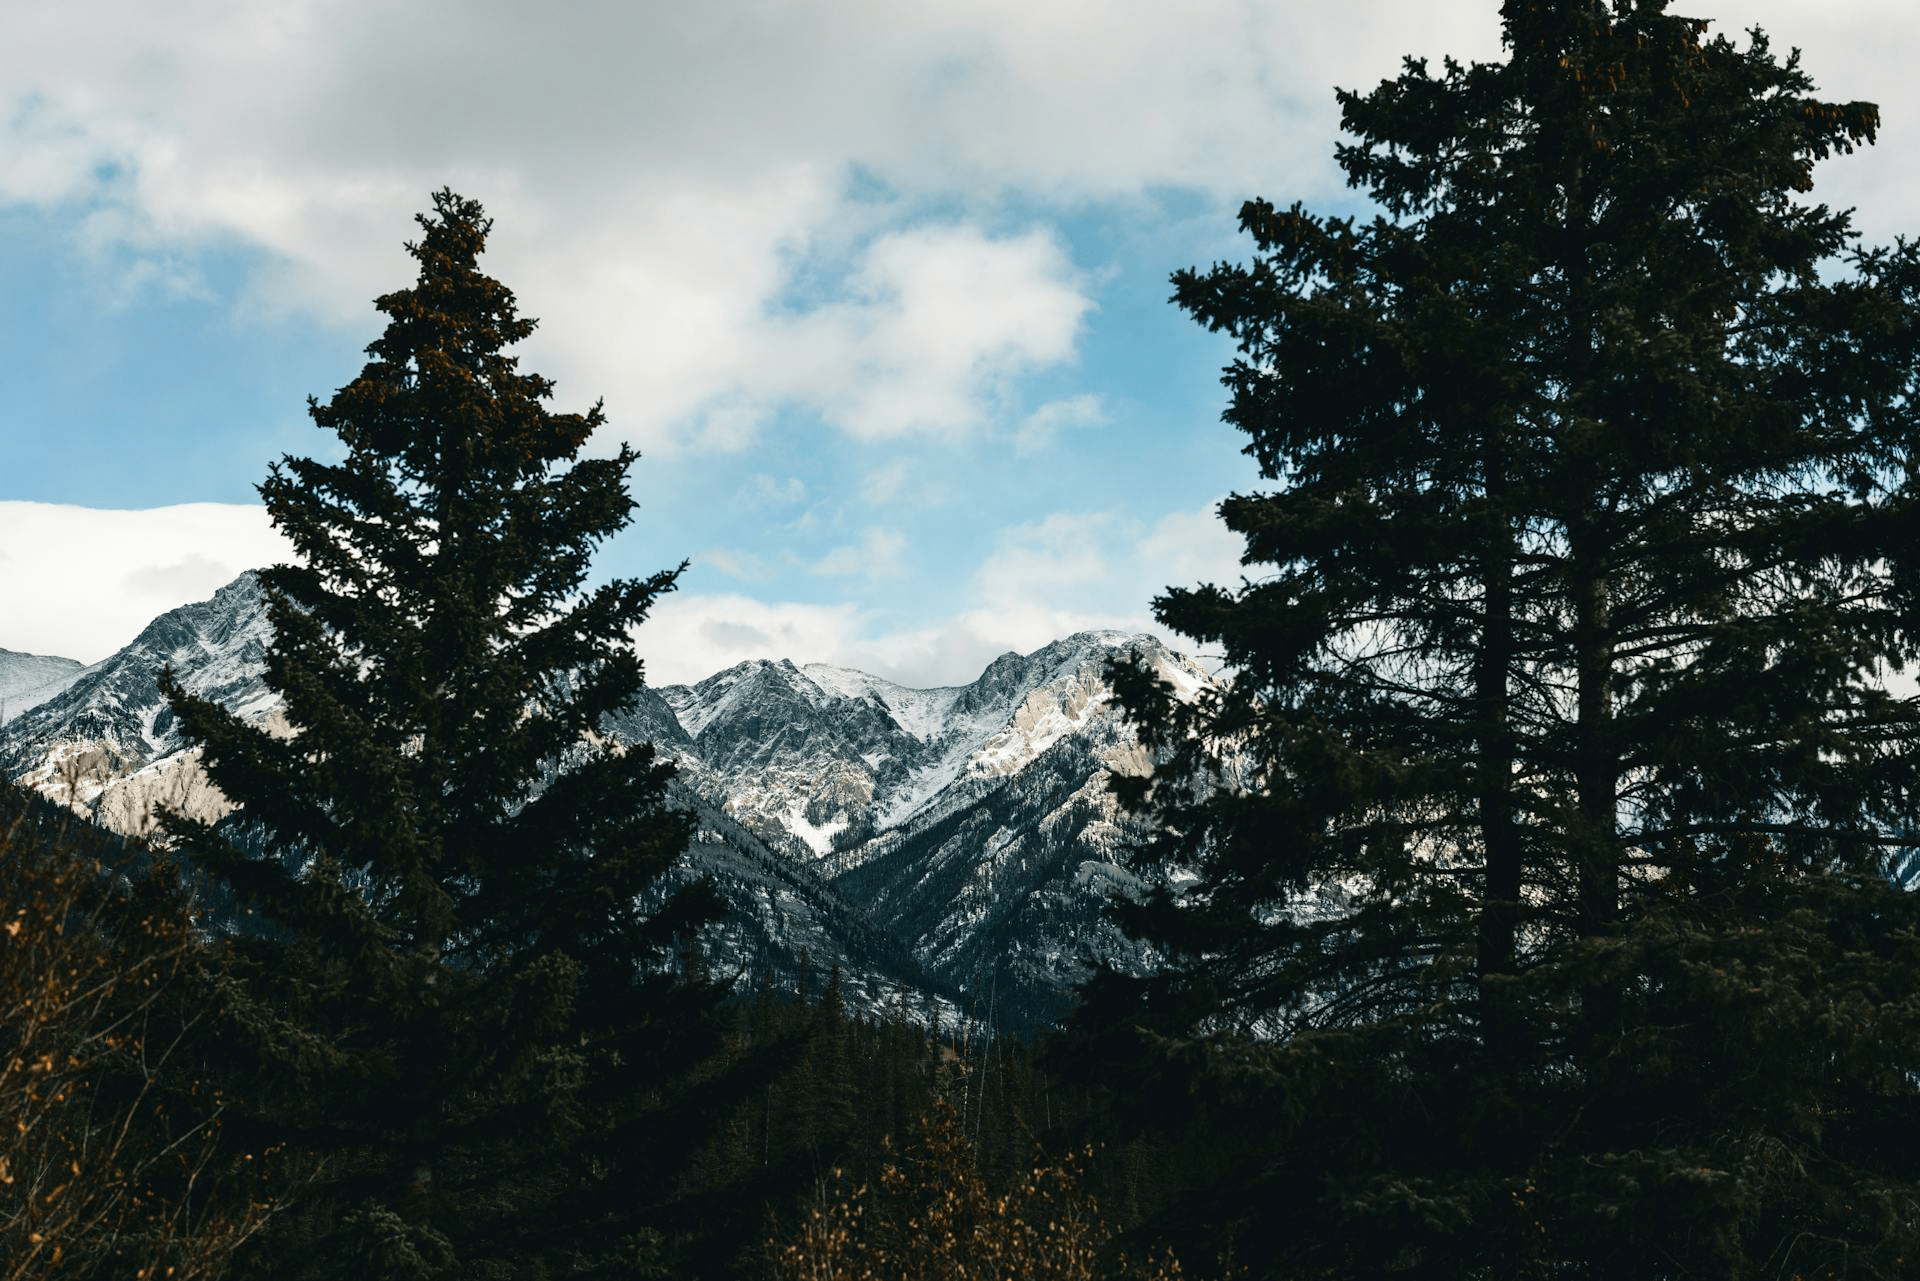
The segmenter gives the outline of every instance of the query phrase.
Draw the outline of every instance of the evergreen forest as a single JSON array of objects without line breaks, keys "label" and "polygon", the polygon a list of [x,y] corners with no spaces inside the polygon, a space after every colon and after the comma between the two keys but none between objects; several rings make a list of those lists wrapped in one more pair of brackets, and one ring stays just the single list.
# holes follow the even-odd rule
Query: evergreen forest
[{"label": "evergreen forest", "polygon": [[1264,479],[1218,512],[1245,549],[1238,583],[1168,585],[1154,612],[1229,677],[1194,696],[1125,661],[1108,672],[1151,767],[1111,784],[1145,832],[1129,855],[1154,889],[1112,899],[1115,919],[1160,962],[1145,973],[1096,969],[1072,1009],[1036,1036],[922,1005],[855,1009],[830,965],[790,982],[713,970],[700,941],[725,908],[713,886],[668,875],[695,829],[670,800],[671,762],[597,733],[646,687],[632,637],[684,567],[588,586],[595,548],[635,520],[632,448],[594,452],[602,405],[565,412],[512,351],[535,327],[480,263],[492,225],[480,203],[443,188],[418,218],[413,282],[373,300],[384,326],[356,377],[307,411],[325,446],[268,465],[258,493],[300,559],[261,572],[274,632],[267,671],[293,732],[271,732],[163,677],[171,708],[236,812],[215,823],[168,811],[149,840],[114,838],[22,788],[0,792],[0,1281],[675,1278],[753,1281],[1170,1278],[1660,1281],[1920,1277],[1920,897],[1907,890],[1920,824],[1920,460],[1920,242],[1872,245],[1815,194],[1815,167],[1877,141],[1878,108],[1827,97],[1763,31],[1725,33],[1658,0],[1504,0],[1499,62],[1407,61],[1371,91],[1341,91],[1337,158],[1364,216],[1250,198],[1239,212],[1246,259],[1174,272],[1172,304],[1233,344],[1222,411]]}]

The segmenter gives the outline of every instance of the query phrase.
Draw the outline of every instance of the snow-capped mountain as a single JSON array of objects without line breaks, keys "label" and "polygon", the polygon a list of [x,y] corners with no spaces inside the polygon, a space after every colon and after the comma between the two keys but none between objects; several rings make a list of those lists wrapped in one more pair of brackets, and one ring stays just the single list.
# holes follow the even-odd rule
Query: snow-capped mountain
[{"label": "snow-capped mountain", "polygon": [[1063,1010],[1088,956],[1145,964],[1107,920],[1103,908],[1109,893],[1137,888],[1121,865],[1128,824],[1105,786],[1113,771],[1142,771],[1150,764],[1110,701],[1104,664],[1124,653],[1137,653],[1179,688],[1191,693],[1212,682],[1204,671],[1147,636],[1088,631],[1026,655],[1005,654],[969,685],[918,691],[844,668],[765,661],[742,664],[698,683],[658,691],[691,741],[678,758],[691,785],[775,849],[813,865],[884,934],[902,943],[928,975],[1014,1022],[1042,1022]]},{"label": "snow-capped mountain", "polygon": [[[741,664],[694,684],[648,690],[602,728],[620,742],[651,741],[680,767],[676,802],[696,814],[700,829],[679,874],[713,876],[734,911],[705,942],[712,969],[794,976],[805,966],[842,966],[850,998],[868,1005],[941,994],[1006,1022],[1041,1023],[1061,1011],[1089,956],[1145,965],[1104,917],[1105,898],[1138,887],[1121,865],[1129,825],[1105,787],[1109,775],[1150,764],[1111,703],[1103,668],[1121,653],[1136,654],[1189,694],[1212,683],[1206,672],[1148,636],[1088,631],[1025,655],[1003,654],[969,685],[917,690],[843,667],[765,660]],[[258,581],[249,573],[203,602],[164,614],[112,658],[70,674],[70,683],[0,729],[0,770],[122,832],[141,832],[160,802],[212,817],[228,808],[181,741],[156,684],[165,665],[190,689],[274,726],[278,701],[262,680],[268,628]]]},{"label": "snow-capped mountain", "polygon": [[72,659],[23,653],[0,649],[0,725],[56,695],[74,682],[85,669],[84,664]]},{"label": "snow-capped mountain", "polygon": [[6,723],[0,734],[0,771],[56,800],[86,812],[109,829],[129,835],[145,831],[156,804],[165,803],[211,818],[230,808],[197,769],[197,753],[187,750],[157,682],[161,671],[169,666],[189,691],[219,702],[242,715],[272,723],[279,699],[264,684],[265,645],[271,634],[257,578],[249,572],[221,589],[212,599],[178,608],[153,619],[131,643],[104,660],[74,673],[64,688]]}]

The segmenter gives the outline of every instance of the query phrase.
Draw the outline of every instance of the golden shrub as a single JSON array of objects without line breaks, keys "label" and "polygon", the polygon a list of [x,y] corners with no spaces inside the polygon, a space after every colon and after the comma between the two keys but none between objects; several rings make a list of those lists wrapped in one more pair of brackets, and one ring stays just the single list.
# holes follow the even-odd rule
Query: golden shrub
[{"label": "golden shrub", "polygon": [[223,1104],[210,1088],[185,1076],[177,1054],[192,1025],[169,1000],[177,995],[195,938],[185,909],[146,906],[137,888],[109,871],[76,832],[51,832],[33,822],[25,800],[10,794],[0,802],[0,1281],[50,1281],[57,1277],[104,1275],[189,1281],[215,1276],[269,1211],[256,1195],[258,1162],[222,1153],[218,1140]]},{"label": "golden shrub", "polygon": [[1017,1174],[1006,1188],[995,1191],[977,1168],[974,1150],[953,1107],[941,1100],[923,1121],[915,1141],[902,1160],[886,1163],[875,1186],[851,1186],[842,1176],[821,1187],[800,1221],[771,1245],[775,1275],[782,1281],[1121,1281],[1173,1281],[1186,1275],[1171,1253],[1142,1262],[1107,1250],[1115,1237],[1093,1197],[1081,1191],[1078,1161],[1036,1165]]}]

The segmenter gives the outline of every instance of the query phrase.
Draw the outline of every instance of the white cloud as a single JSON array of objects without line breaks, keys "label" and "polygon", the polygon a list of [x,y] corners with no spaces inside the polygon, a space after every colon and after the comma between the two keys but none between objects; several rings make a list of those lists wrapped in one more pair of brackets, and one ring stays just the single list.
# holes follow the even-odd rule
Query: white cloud
[{"label": "white cloud", "polygon": [[[447,183],[484,200],[500,221],[489,265],[546,324],[528,348],[528,366],[558,378],[568,404],[606,395],[614,433],[652,448],[739,449],[780,404],[799,403],[863,439],[974,429],[1009,378],[1069,361],[1090,305],[1088,288],[1044,229],[1006,233],[1003,200],[1058,213],[1188,189],[1229,207],[1243,197],[1345,199],[1330,156],[1338,125],[1332,86],[1366,88],[1396,71],[1402,54],[1497,56],[1498,8],[1487,0],[1357,0],[1344,4],[1247,4],[1239,0],[953,0],[673,5],[594,0],[533,10],[502,0],[91,1],[11,0],[0,55],[0,201],[85,214],[76,237],[122,275],[118,289],[203,290],[194,255],[235,243],[260,252],[245,306],[264,315],[293,309],[372,329],[370,299],[411,275],[399,245],[430,190]],[[1920,171],[1906,159],[1920,133],[1920,85],[1904,65],[1920,19],[1907,0],[1854,0],[1813,13],[1802,0],[1730,0],[1717,13],[1723,30],[1764,22],[1783,48],[1797,42],[1826,93],[1882,103],[1886,143],[1823,167],[1821,197],[1857,206],[1874,239],[1912,228]]]},{"label": "white cloud", "polygon": [[991,603],[1022,601],[1043,596],[1051,600],[1077,599],[1110,586],[1115,571],[1110,561],[1128,532],[1126,520],[1113,513],[1055,513],[1038,522],[1020,525],[1003,532],[996,549],[974,575],[975,593]]},{"label": "white cloud", "polygon": [[650,685],[690,684],[742,661],[785,658],[799,664],[818,661],[847,666],[918,688],[969,682],[997,655],[1011,649],[1033,649],[1055,638],[1019,625],[1010,627],[986,613],[963,613],[926,627],[890,630],[878,626],[874,612],[854,606],[762,601],[738,594],[674,595],[662,600],[636,634],[636,646],[646,663]]},{"label": "white cloud", "polygon": [[869,246],[848,282],[849,297],[787,319],[777,319],[759,337],[766,357],[760,366],[782,398],[807,405],[860,439],[870,440],[978,427],[1009,378],[1068,360],[1091,302],[1059,243],[1045,230],[997,239],[969,227],[933,227],[886,234]]},{"label": "white cloud", "polygon": [[689,683],[742,660],[768,658],[833,662],[920,688],[969,682],[994,658],[1008,650],[1027,652],[1082,629],[1109,628],[1165,634],[1152,618],[1150,600],[1171,585],[1238,584],[1241,542],[1221,525],[1211,504],[1198,510],[1171,513],[1149,523],[1118,512],[1060,513],[1003,531],[996,547],[970,576],[958,610],[923,624],[890,628],[876,611],[853,606],[761,601],[738,595],[677,595],[664,599],[637,636],[657,683]]},{"label": "white cloud", "polygon": [[862,501],[870,506],[886,504],[896,499],[906,487],[913,468],[907,459],[896,458],[868,469],[862,476],[859,491]]},{"label": "white cloud", "polygon": [[1027,3],[1023,0],[636,5],[601,0],[530,10],[503,0],[427,0],[398,7],[369,0],[190,0],[158,7],[140,0],[16,0],[0,59],[0,201],[85,214],[77,236],[131,288],[201,289],[193,258],[213,246],[259,251],[245,306],[262,315],[293,309],[372,329],[369,300],[410,277],[400,246],[429,190],[446,183],[483,200],[500,221],[488,265],[545,324],[528,348],[528,366],[556,377],[569,404],[606,395],[614,432],[652,447],[739,448],[778,404],[799,403],[863,439],[974,429],[1009,379],[1069,360],[1090,306],[1087,286],[1046,229],[1005,227],[1002,200],[1016,194],[1066,209],[1188,186],[1229,202],[1278,181],[1331,193],[1332,81],[1361,82],[1391,70],[1403,46],[1491,50],[1495,25],[1484,7],[1381,0],[1368,7],[1251,6],[1232,0]]},{"label": "white cloud", "polygon": [[950,624],[982,638],[1005,638],[994,653],[1010,648],[1031,648],[1077,631],[1095,628],[1159,631],[1150,603],[1170,586],[1189,586],[1208,581],[1231,587],[1239,581],[1241,540],[1224,528],[1211,504],[1195,511],[1170,513],[1149,524],[1122,512],[1059,513],[1003,531],[996,548],[973,573],[969,596],[972,604]]},{"label": "white cloud", "polygon": [[746,581],[757,581],[766,579],[773,572],[764,559],[755,553],[721,547],[716,547],[700,551],[690,558],[694,565],[709,566],[730,577]]},{"label": "white cloud", "polygon": [[[398,7],[369,0],[190,0],[159,6],[140,0],[12,0],[0,63],[0,198],[44,204],[97,198],[121,215],[115,236],[158,244],[232,233],[284,257],[283,287],[303,305],[363,318],[368,297],[392,285],[404,219],[429,189],[449,181],[497,204],[504,226],[549,256],[536,292],[557,318],[590,293],[606,313],[756,306],[773,296],[793,255],[873,228],[887,202],[849,199],[840,189],[855,165],[893,197],[986,200],[1013,189],[1068,203],[1186,187],[1231,200],[1252,193],[1320,197],[1333,192],[1334,85],[1365,88],[1397,70],[1401,54],[1497,56],[1498,8],[1484,0],[1357,0],[1341,5],[1142,0],[932,0],[909,6],[870,0],[684,6],[593,0],[530,11],[507,0],[427,0]],[[1724,31],[1765,23],[1782,47],[1804,45],[1809,69],[1827,93],[1883,103],[1890,137],[1913,137],[1920,99],[1902,57],[1919,20],[1906,0],[1853,0],[1812,14],[1803,0],[1729,0],[1713,13]],[[1911,193],[1911,166],[1892,153],[1841,167]]]},{"label": "white cloud", "polygon": [[1228,530],[1217,513],[1218,502],[1193,511],[1169,513],[1158,520],[1137,543],[1135,580],[1154,579],[1149,594],[1158,596],[1166,586],[1211,584],[1230,589],[1237,588],[1244,578],[1260,578],[1262,566],[1244,567],[1240,560],[1246,546],[1242,537]]},{"label": "white cloud", "polygon": [[840,576],[860,576],[870,579],[898,577],[905,572],[903,559],[907,544],[905,536],[898,530],[879,528],[868,528],[857,544],[843,545],[832,550],[809,567],[809,572],[817,575]]},{"label": "white cloud", "polygon": [[799,478],[790,476],[781,481],[776,481],[772,476],[758,472],[749,478],[744,493],[748,500],[756,506],[783,505],[802,501],[806,495],[806,487]]},{"label": "white cloud", "polygon": [[1015,452],[1024,456],[1038,452],[1050,446],[1062,430],[1101,423],[1107,419],[1100,395],[1089,393],[1070,398],[1048,402],[1026,416],[1014,433]]},{"label": "white cloud", "polygon": [[897,670],[912,672],[928,684],[971,680],[990,659],[1011,649],[1026,652],[1078,631],[1103,628],[1156,633],[1178,646],[1188,642],[1168,635],[1152,616],[1151,601],[1170,587],[1212,582],[1231,587],[1239,582],[1241,539],[1224,529],[1211,503],[1201,509],[1169,513],[1149,523],[1122,512],[1059,513],[1003,531],[995,549],[972,574],[965,607],[943,622],[878,646]]},{"label": "white cloud", "polygon": [[636,647],[645,661],[650,685],[691,683],[745,660],[785,657],[797,662],[838,660],[838,656],[858,651],[870,615],[855,606],[765,602],[737,594],[685,595],[675,593],[659,602],[636,634]]},{"label": "white cloud", "polygon": [[[1109,627],[1154,632],[1149,601],[1169,584],[1237,581],[1239,541],[1219,524],[1211,506],[1169,514],[1149,523],[1119,512],[1060,513],[1003,531],[995,548],[970,575],[956,611],[926,623],[888,627],[876,610],[855,605],[765,601],[738,594],[672,594],[660,601],[636,636],[654,683],[687,683],[749,658],[839,662],[914,686],[965,683],[1001,652],[1033,649],[1078,630]],[[271,528],[263,508],[251,505],[189,504],[137,512],[24,502],[0,502],[0,597],[11,606],[0,624],[0,647],[96,661],[131,640],[156,614],[210,595],[240,572],[290,558],[292,549]],[[858,543],[829,554],[824,573],[898,572],[906,544],[898,531],[874,527]],[[744,578],[763,565],[725,549],[708,549],[700,560]],[[75,592],[76,580],[94,584],[91,592]]]},{"label": "white cloud", "polygon": [[204,599],[245,570],[291,559],[292,549],[271,527],[263,506],[201,503],[127,512],[31,502],[0,502],[0,599],[8,603],[0,624],[0,647],[94,662],[132,640],[156,615],[191,601]]}]

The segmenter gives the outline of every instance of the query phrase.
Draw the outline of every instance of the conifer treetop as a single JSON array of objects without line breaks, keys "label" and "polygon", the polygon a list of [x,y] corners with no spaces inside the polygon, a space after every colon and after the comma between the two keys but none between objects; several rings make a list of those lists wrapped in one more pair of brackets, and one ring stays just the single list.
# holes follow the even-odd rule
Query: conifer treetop
[{"label": "conifer treetop", "polygon": [[286,1081],[262,1123],[308,1134],[316,1161],[339,1174],[316,1192],[337,1224],[300,1255],[306,1275],[330,1277],[398,1240],[424,1263],[404,1275],[445,1275],[493,1258],[518,1276],[575,1228],[578,1244],[635,1226],[606,1207],[607,1188],[670,1178],[671,1161],[634,1137],[705,1049],[715,986],[666,974],[671,939],[712,919],[718,900],[705,885],[674,891],[660,883],[689,842],[689,819],[666,802],[673,769],[647,744],[611,743],[598,732],[645,684],[631,634],[680,570],[583,587],[594,549],[631,520],[630,446],[605,459],[579,457],[604,413],[553,413],[551,380],[521,371],[510,347],[533,332],[510,291],[478,268],[491,226],[477,202],[440,190],[409,251],[419,267],[414,285],[377,299],[388,321],[357,378],[308,412],[346,447],[340,462],[283,457],[259,488],[270,515],[300,558],[261,572],[272,626],[266,674],[295,733],[279,737],[165,681],[167,696],[214,783],[241,808],[221,829],[170,814],[163,821],[194,867],[258,926],[236,939],[237,1052],[256,1057],[260,1078]]}]

